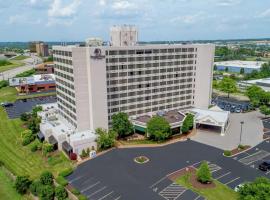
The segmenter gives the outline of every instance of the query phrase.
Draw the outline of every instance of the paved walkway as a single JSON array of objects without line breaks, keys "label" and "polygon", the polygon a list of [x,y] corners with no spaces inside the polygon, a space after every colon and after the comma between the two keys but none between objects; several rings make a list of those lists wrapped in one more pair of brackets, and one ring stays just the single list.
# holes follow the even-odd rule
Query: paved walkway
[{"label": "paved walkway", "polygon": [[262,115],[256,111],[255,112],[245,113],[240,113],[238,114],[234,113],[230,115],[230,121],[229,126],[226,132],[225,136],[222,136],[218,133],[209,131],[201,130],[197,130],[197,134],[191,138],[193,140],[206,144],[225,150],[229,150],[233,149],[237,147],[240,141],[240,121],[244,121],[242,136],[242,144],[246,145],[255,146],[263,141],[263,125],[261,119]]}]

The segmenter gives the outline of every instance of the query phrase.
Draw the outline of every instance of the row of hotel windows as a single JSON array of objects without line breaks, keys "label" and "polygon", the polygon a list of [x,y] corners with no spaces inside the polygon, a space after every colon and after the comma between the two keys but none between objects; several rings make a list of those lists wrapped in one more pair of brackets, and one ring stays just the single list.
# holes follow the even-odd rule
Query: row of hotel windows
[{"label": "row of hotel windows", "polygon": [[[150,83],[146,83],[148,84],[143,84],[133,85],[125,86],[115,87],[107,88],[107,92],[116,92],[120,91],[122,92],[126,90],[141,89],[145,89],[151,87],[152,84]],[[162,82],[157,82],[155,87],[160,86],[166,86],[171,85],[168,87],[164,87],[152,89],[152,93],[168,91],[172,90],[176,90],[184,88],[184,85],[179,85],[172,87],[173,81],[167,81]],[[192,82],[193,79],[189,79],[188,83]],[[184,78],[183,81],[186,81]],[[184,82],[183,82],[181,83],[186,83]]]},{"label": "row of hotel windows", "polygon": [[[57,91],[57,95],[61,97],[63,98],[61,99],[64,99],[68,102],[73,105],[75,105],[75,101],[70,98],[66,95],[62,94],[61,92]],[[74,108],[73,111],[75,112]]]},{"label": "row of hotel windows", "polygon": [[73,69],[68,67],[63,66],[55,64],[55,68],[63,71],[68,72],[73,74]]},{"label": "row of hotel windows", "polygon": [[70,57],[72,57],[72,52],[68,51],[54,50],[53,49],[53,54],[58,55]]},{"label": "row of hotel windows", "polygon": [[72,118],[76,120],[76,118],[74,114],[70,112],[72,110],[75,114],[76,112],[76,110],[62,99],[58,96],[57,99],[57,101],[61,103],[63,107],[64,105],[64,107],[69,109],[65,110],[65,111],[68,115],[72,116]]},{"label": "row of hotel windows", "polygon": [[[156,107],[145,109],[144,109],[136,111],[128,112],[128,115],[131,116],[141,114],[152,112],[155,112],[161,110],[176,108],[183,107],[191,107],[192,105],[192,101],[186,101],[188,102],[174,103],[176,104],[161,105],[163,106],[151,105]],[[115,113],[122,111],[124,111],[128,110],[127,107],[121,107],[119,108],[113,108],[108,110],[108,111],[110,114],[110,116],[108,116],[109,121],[111,120],[111,116]],[[133,108],[136,109],[136,108],[137,107]]]},{"label": "row of hotel windows", "polygon": [[137,55],[146,54],[150,54],[155,53],[153,54],[162,53],[171,53],[178,52],[176,53],[183,52],[192,52],[196,51],[197,53],[197,48],[171,48],[167,49],[152,49],[134,50],[114,50],[106,51],[106,55],[132,55],[136,54]]},{"label": "row of hotel windows", "polygon": [[75,96],[74,92],[71,91],[59,85],[55,85],[57,86],[55,87],[66,94],[68,94],[70,96],[75,97]]},{"label": "row of hotel windows", "polygon": [[65,86],[70,88],[70,89],[74,90],[74,85],[62,80],[58,78],[56,78],[56,81],[59,85],[59,83]]},{"label": "row of hotel windows", "polygon": [[[107,86],[112,85],[125,84],[130,83],[134,83],[144,81],[156,81],[160,80],[176,78],[183,77],[190,77],[194,74],[192,72],[190,73],[182,73],[180,77],[178,74],[173,74],[157,76],[153,76],[138,78],[123,79],[117,80],[113,80],[107,81]],[[174,84],[180,83],[181,80],[177,79],[175,80],[171,80],[169,81],[174,81]],[[159,86],[159,83],[152,83],[152,86]],[[173,84],[172,82],[168,82],[168,84]],[[195,72],[194,75],[195,77]]]},{"label": "row of hotel windows", "polygon": [[[170,69],[174,69],[174,71],[178,71],[193,70],[193,66],[178,66],[180,65],[180,61],[179,64],[173,64],[175,63],[171,62],[163,63],[148,63],[144,64],[128,65],[121,65],[117,66],[117,65],[110,66],[106,66],[106,70],[109,71],[120,70],[124,70],[129,69],[127,70],[142,69],[147,69],[147,68],[164,66],[165,67],[174,66],[174,67]],[[194,63],[193,61],[187,64],[189,64],[189,65]]]},{"label": "row of hotel windows", "polygon": [[57,62],[66,64],[71,65],[72,65],[72,60],[64,59],[56,57],[54,57],[54,61]]},{"label": "row of hotel windows", "polygon": [[[122,100],[116,101],[108,102],[108,107],[113,106],[128,104],[129,103],[142,102],[146,101],[151,100],[151,97],[152,96],[147,96],[145,97],[140,97],[126,100]],[[148,102],[144,103],[146,107],[149,106],[151,106],[151,102],[153,106],[156,103],[161,104],[174,102],[192,99],[192,95],[188,95],[188,96],[175,97],[173,98],[171,97],[167,99],[165,99],[158,101]],[[153,98],[154,96],[152,98],[153,99],[159,99],[157,98]],[[172,96],[172,93],[170,93],[170,96]],[[158,97],[160,96],[158,95],[154,95]],[[169,95],[165,96],[168,97],[168,96]],[[139,104],[142,105],[144,104]],[[141,107],[140,105],[139,107]]]},{"label": "row of hotel windows", "polygon": [[[144,91],[131,92],[127,93],[115,94],[107,95],[107,98],[110,99],[116,99],[129,97],[142,95],[147,94],[147,95],[151,94],[151,91],[153,90],[146,90]],[[153,99],[163,98],[169,96],[176,96],[185,94],[189,94],[192,93],[192,89],[185,91],[184,90],[180,92],[181,91],[177,91],[170,93],[164,93],[157,95],[153,95],[152,98]],[[186,86],[189,86],[185,88],[192,88],[192,84]],[[137,99],[136,97],[135,99]]]},{"label": "row of hotel windows", "polygon": [[74,78],[64,73],[62,73],[56,70],[55,73],[55,75],[61,77],[70,81],[74,82]]},{"label": "row of hotel windows", "polygon": [[[106,59],[106,63],[118,63],[118,62],[122,63],[127,62],[144,61],[157,61],[173,59],[180,59],[182,58],[177,58],[177,56],[171,55],[169,56],[159,56],[161,57],[156,56],[152,58],[153,57],[138,57],[122,58],[108,58]],[[193,58],[195,56],[192,53],[191,55],[187,57],[189,58]],[[183,63],[187,63],[187,60],[183,60],[182,59],[181,64]],[[183,58],[186,55],[182,55]],[[191,56],[192,54],[193,56]]]},{"label": "row of hotel windows", "polygon": [[59,109],[60,107],[59,111],[61,115],[62,116],[70,123],[76,128],[77,127],[76,122],[73,121],[77,119],[71,119],[70,117],[75,117],[76,118],[76,116],[72,115],[74,116],[70,116],[66,113],[64,112],[69,111],[67,109],[63,107],[59,102],[58,105]]},{"label": "row of hotel windows", "polygon": [[[134,71],[127,72],[113,73],[107,74],[107,78],[127,77],[128,76],[145,75],[159,74],[159,73],[163,74],[167,72],[172,72],[175,70],[172,68],[168,68],[170,69],[152,70],[141,71],[133,72]],[[167,78],[180,77],[192,76],[193,74],[193,72],[189,72],[187,73],[178,73],[174,74],[160,75],[160,79],[165,79],[167,75]],[[153,75],[152,77],[154,77]]]}]

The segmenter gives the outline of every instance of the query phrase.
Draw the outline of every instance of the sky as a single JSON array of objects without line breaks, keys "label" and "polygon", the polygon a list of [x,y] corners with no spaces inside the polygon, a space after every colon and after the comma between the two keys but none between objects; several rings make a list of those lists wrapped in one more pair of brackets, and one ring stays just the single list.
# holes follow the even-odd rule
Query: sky
[{"label": "sky", "polygon": [[195,40],[234,39],[257,38],[270,38],[270,0],[0,0],[0,41],[4,42],[11,41],[30,41],[34,40],[53,41],[83,41],[87,38],[92,37],[102,37],[105,41],[109,40],[109,30],[111,26],[116,25],[129,24],[137,26],[139,33],[139,41],[156,41]]}]

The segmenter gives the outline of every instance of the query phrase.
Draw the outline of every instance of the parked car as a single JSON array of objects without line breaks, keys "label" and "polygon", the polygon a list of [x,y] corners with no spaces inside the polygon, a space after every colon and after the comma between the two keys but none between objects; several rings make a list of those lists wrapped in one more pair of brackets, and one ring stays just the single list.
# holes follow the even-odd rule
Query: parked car
[{"label": "parked car", "polygon": [[259,169],[262,171],[266,171],[270,170],[270,160],[266,160],[268,161],[265,161],[259,165]]},{"label": "parked car", "polygon": [[13,103],[5,102],[0,104],[2,105],[1,106],[5,107],[9,107],[13,106]]},{"label": "parked car", "polygon": [[245,185],[244,184],[240,184],[238,185],[234,188],[235,193],[236,192],[238,192],[240,188],[241,188]]}]

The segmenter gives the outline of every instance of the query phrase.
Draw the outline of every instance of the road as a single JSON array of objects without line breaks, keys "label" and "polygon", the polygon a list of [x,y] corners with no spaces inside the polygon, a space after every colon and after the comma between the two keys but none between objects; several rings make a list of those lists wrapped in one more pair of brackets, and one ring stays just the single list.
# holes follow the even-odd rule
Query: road
[{"label": "road", "polygon": [[22,61],[26,64],[24,66],[16,68],[0,73],[0,81],[3,80],[8,80],[8,79],[13,77],[23,72],[34,68],[34,65],[42,62],[41,58],[37,57],[38,56],[31,55],[31,58],[29,58]]}]

